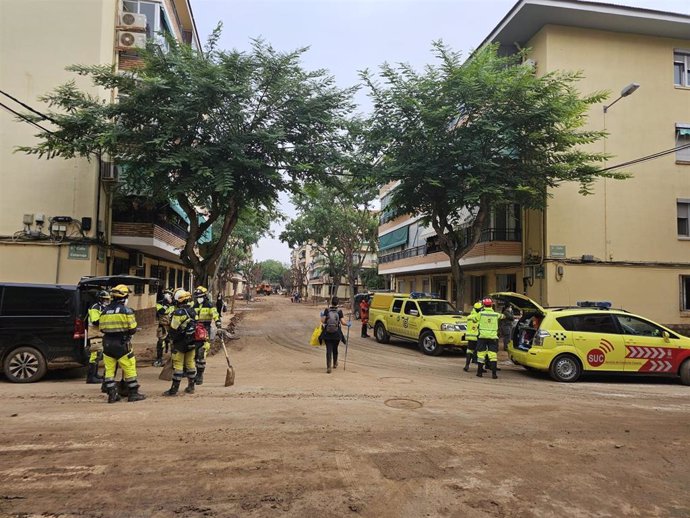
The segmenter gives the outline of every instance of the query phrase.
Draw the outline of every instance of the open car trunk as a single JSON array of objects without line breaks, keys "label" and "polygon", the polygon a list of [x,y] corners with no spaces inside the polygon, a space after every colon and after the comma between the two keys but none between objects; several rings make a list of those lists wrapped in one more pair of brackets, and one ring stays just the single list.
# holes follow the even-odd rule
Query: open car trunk
[{"label": "open car trunk", "polygon": [[129,286],[142,285],[151,285],[156,286],[160,281],[156,278],[151,278],[128,275],[114,275],[110,276],[104,276],[84,277],[78,282],[77,287],[80,292],[80,301],[79,314],[85,316],[89,307],[95,303],[97,298],[96,295],[98,291],[103,290],[107,291],[111,288],[120,284]]},{"label": "open car trunk", "polygon": [[535,336],[544,317],[545,313],[544,308],[533,300],[526,296],[515,292],[501,292],[488,295],[502,307],[507,303],[520,310],[521,315],[517,323],[514,327],[511,339],[515,348],[525,350],[531,348]]}]

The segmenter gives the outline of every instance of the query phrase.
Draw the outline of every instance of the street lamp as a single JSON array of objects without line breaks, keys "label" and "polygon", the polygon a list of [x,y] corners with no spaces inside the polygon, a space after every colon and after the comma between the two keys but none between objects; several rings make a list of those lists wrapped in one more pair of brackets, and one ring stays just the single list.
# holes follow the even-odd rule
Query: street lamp
[{"label": "street lamp", "polygon": [[603,107],[604,113],[607,113],[608,109],[621,99],[630,95],[636,91],[640,86],[638,83],[630,83],[621,90],[620,96],[616,99],[610,104]]}]

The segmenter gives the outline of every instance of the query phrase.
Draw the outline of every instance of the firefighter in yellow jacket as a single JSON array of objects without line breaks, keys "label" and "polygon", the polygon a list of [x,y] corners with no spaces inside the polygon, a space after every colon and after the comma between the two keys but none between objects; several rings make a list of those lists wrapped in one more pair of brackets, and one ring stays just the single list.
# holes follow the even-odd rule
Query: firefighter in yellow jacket
[{"label": "firefighter in yellow jacket", "polygon": [[172,355],[173,371],[172,385],[169,390],[162,394],[166,396],[177,396],[182,378],[186,375],[188,380],[188,385],[185,390],[186,393],[194,393],[195,389],[196,365],[195,361],[197,350],[202,344],[195,341],[196,314],[192,306],[191,293],[180,289],[175,291],[173,296],[176,308],[171,317],[170,331],[173,341],[172,345],[173,351]]},{"label": "firefighter in yellow jacket", "polygon": [[87,314],[87,331],[89,354],[89,360],[86,383],[91,384],[102,383],[104,378],[98,375],[99,364],[103,357],[103,351],[102,336],[99,329],[99,323],[100,317],[105,308],[110,304],[111,300],[110,294],[106,291],[99,291],[97,295],[97,302],[90,307]]},{"label": "firefighter in yellow jacket", "polygon": [[478,329],[480,313],[483,307],[482,302],[476,302],[467,318],[467,323],[466,338],[468,343],[466,351],[466,364],[463,370],[468,373],[472,360],[476,357],[476,350],[478,334]]},{"label": "firefighter in yellow jacket", "polygon": [[196,360],[196,367],[197,371],[196,380],[196,384],[203,385],[203,377],[206,366],[206,357],[211,346],[210,342],[211,324],[215,322],[216,328],[221,329],[221,319],[217,309],[209,298],[207,288],[200,286],[194,290],[194,308],[196,313],[197,321],[203,323],[209,338],[203,343],[203,347],[199,348]]},{"label": "firefighter in yellow jacket", "polygon": [[99,328],[103,335],[103,347],[105,370],[105,379],[104,383],[108,396],[108,403],[114,403],[121,399],[117,391],[115,379],[116,364],[121,367],[129,391],[128,402],[144,400],[146,395],[139,393],[139,384],[137,380],[136,361],[131,344],[131,337],[136,332],[137,324],[133,310],[127,306],[129,291],[128,286],[120,284],[111,289],[110,294],[113,300],[103,311],[99,320]]},{"label": "firefighter in yellow jacket", "polygon": [[476,376],[482,377],[484,369],[485,363],[488,363],[487,368],[492,369],[492,378],[497,379],[498,326],[502,316],[493,309],[493,302],[489,297],[482,300],[483,310],[479,313],[478,329],[477,354],[478,368]]}]

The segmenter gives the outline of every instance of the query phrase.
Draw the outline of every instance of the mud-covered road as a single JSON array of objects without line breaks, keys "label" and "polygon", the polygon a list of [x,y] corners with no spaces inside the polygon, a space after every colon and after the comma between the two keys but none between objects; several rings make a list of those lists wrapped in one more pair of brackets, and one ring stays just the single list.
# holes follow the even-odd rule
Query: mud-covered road
[{"label": "mud-covered road", "polygon": [[246,313],[229,348],[237,373],[235,387],[224,388],[225,364],[222,354],[210,358],[205,383],[195,394],[171,398],[160,396],[169,383],[158,380],[159,369],[141,365],[140,378],[146,402],[107,404],[97,385],[86,385],[81,378],[53,374],[38,384],[19,385],[0,380],[0,516],[43,517],[315,517],[338,516],[397,517],[552,517],[690,517],[690,388],[673,379],[590,378],[575,384],[560,384],[504,362],[498,380],[462,372],[463,355],[424,356],[409,344],[382,345],[353,333],[345,371],[341,366],[330,375],[325,373],[325,351],[307,345],[320,308],[273,296],[240,308]]}]

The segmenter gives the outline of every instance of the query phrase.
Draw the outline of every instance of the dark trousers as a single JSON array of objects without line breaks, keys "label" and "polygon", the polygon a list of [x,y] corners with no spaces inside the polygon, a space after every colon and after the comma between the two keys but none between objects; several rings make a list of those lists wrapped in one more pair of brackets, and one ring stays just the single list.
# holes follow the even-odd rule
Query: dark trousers
[{"label": "dark trousers", "polygon": [[341,340],[326,340],[326,353],[327,367],[330,367],[335,364],[338,360],[338,347]]},{"label": "dark trousers", "polygon": [[368,335],[368,325],[367,323],[363,323],[362,325],[361,332],[361,337],[367,337]]}]

